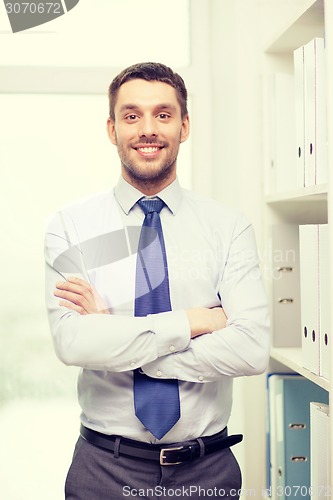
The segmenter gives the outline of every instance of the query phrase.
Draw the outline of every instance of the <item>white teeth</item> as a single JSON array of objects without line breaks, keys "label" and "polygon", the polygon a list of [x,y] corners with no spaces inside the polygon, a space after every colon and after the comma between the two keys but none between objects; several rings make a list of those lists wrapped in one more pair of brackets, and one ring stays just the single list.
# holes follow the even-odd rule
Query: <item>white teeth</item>
[{"label": "white teeth", "polygon": [[155,147],[145,147],[143,148],[139,148],[139,152],[140,151],[144,153],[152,153],[158,151],[159,148]]}]

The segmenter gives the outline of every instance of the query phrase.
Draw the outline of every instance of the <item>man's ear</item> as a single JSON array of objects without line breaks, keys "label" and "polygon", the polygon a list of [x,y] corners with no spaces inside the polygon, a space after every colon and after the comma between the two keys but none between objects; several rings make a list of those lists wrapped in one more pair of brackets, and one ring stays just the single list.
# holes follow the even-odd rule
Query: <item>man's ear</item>
[{"label": "man's ear", "polygon": [[112,144],[117,145],[117,141],[115,129],[115,124],[113,120],[109,117],[107,121],[107,131],[109,138],[112,143]]},{"label": "man's ear", "polygon": [[190,126],[189,117],[187,114],[184,119],[183,119],[181,132],[180,141],[181,143],[185,142],[188,138],[190,133]]}]

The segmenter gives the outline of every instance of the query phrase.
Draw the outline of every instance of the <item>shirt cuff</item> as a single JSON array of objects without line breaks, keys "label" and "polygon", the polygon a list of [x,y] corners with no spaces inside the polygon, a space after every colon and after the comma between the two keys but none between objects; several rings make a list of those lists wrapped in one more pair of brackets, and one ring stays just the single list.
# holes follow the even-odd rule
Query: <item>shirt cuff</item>
[{"label": "shirt cuff", "polygon": [[153,326],[152,331],[155,333],[157,346],[158,357],[161,357],[170,354],[185,350],[189,345],[191,338],[190,325],[186,313],[183,311],[171,311],[148,316],[152,320]]}]

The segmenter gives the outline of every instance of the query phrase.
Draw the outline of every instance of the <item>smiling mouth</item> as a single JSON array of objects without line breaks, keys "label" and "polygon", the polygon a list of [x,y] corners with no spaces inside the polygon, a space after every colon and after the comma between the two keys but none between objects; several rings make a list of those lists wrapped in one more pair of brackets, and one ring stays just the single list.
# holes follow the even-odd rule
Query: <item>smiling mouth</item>
[{"label": "smiling mouth", "polygon": [[158,145],[154,144],[146,145],[142,144],[133,148],[141,157],[149,159],[150,158],[156,158],[165,146],[163,145]]},{"label": "smiling mouth", "polygon": [[163,148],[157,147],[140,147],[135,149],[143,153],[154,153],[158,151]]}]

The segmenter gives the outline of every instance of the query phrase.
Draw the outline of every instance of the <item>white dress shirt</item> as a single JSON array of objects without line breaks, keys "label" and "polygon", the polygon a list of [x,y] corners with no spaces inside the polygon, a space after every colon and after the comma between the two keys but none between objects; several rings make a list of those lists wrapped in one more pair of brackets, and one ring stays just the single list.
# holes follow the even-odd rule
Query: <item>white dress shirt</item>
[{"label": "white dress shirt", "polygon": [[[133,397],[133,370],[139,367],[149,376],[157,378],[177,378],[179,382],[181,409],[181,419],[159,442],[171,443],[217,433],[227,425],[231,410],[233,377],[261,374],[267,366],[269,354],[269,326],[267,302],[260,275],[255,239],[252,227],[243,215],[214,201],[181,188],[177,179],[157,195],[167,204],[160,213],[167,254],[172,311],[141,317],[134,316],[136,249],[144,214],[136,202],[144,195],[121,178],[114,190],[99,194],[66,207],[51,217],[46,234],[46,300],[51,330],[57,355],[65,364],[82,367],[78,383],[78,397],[82,409],[81,420],[85,426],[106,434],[114,434],[154,444],[156,440],[142,425],[135,415]],[[110,309],[110,315],[100,314],[81,315],[58,305],[59,299],[53,296],[56,282],[70,276],[78,276],[90,282]],[[200,306],[211,307],[222,305],[228,318],[225,329],[191,339],[186,309]]]}]

